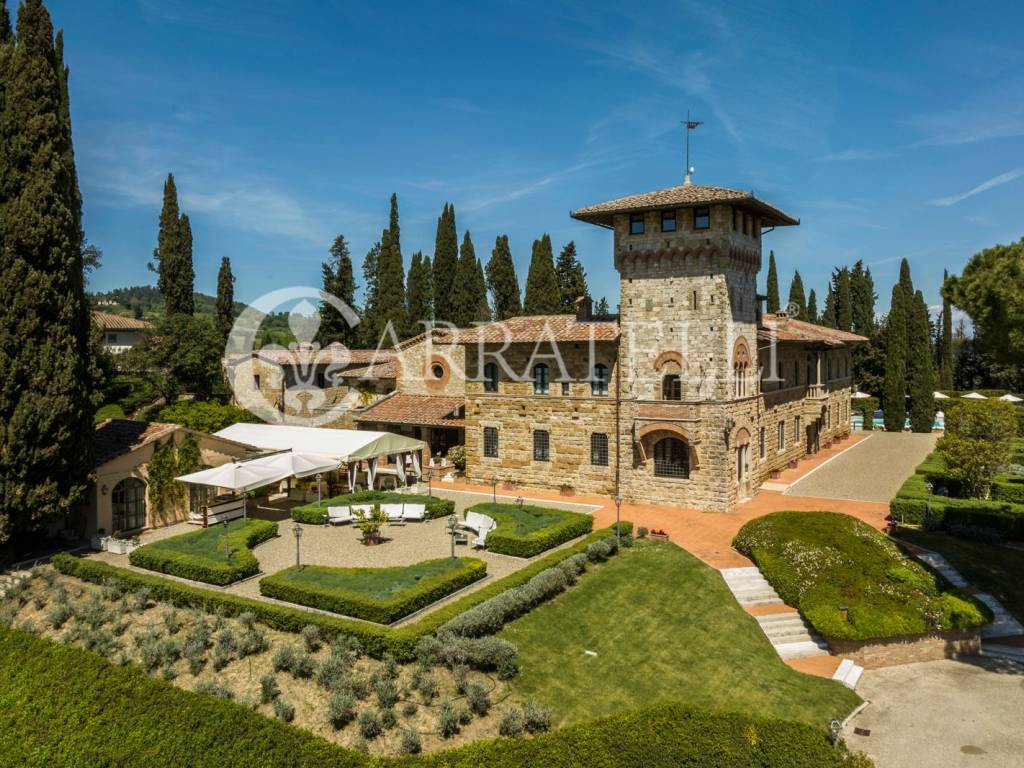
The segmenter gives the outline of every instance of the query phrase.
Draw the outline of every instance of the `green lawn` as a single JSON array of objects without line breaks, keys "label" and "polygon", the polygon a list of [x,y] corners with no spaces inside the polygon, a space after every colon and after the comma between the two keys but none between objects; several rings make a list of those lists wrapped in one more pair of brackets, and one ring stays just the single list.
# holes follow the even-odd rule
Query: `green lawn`
[{"label": "green lawn", "polygon": [[391,623],[486,576],[486,563],[476,558],[441,558],[401,567],[375,568],[342,568],[313,565],[287,569],[260,580],[261,594],[286,601],[380,623]]},{"label": "green lawn", "polygon": [[563,510],[525,505],[520,509],[516,504],[506,504],[483,503],[472,506],[469,510],[486,515],[494,519],[501,527],[506,525],[523,534],[528,534],[545,529],[562,522],[578,514]]},{"label": "green lawn", "polygon": [[497,522],[497,527],[487,538],[487,549],[494,552],[528,558],[590,532],[593,526],[593,519],[590,515],[559,509],[525,505],[521,507],[514,504],[481,503],[468,508],[465,513],[474,512],[491,517]]},{"label": "green lawn", "polygon": [[1019,620],[1024,621],[1024,550],[986,544],[959,538],[944,534],[901,528],[897,534],[898,538],[942,554],[967,580],[971,585],[993,595]]},{"label": "green lawn", "polygon": [[519,645],[521,674],[513,686],[523,698],[536,698],[564,722],[575,722],[637,707],[674,701],[754,715],[786,718],[822,725],[835,715],[844,716],[858,704],[860,698],[840,684],[798,673],[781,661],[753,618],[739,606],[718,573],[675,545],[641,542],[598,567],[576,587],[507,626],[500,635]]}]

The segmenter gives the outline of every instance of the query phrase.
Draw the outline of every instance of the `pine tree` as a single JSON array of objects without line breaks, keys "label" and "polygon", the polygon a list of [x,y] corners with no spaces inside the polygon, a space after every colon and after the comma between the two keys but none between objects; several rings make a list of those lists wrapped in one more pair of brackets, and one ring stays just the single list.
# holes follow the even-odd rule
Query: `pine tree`
[{"label": "pine tree", "polygon": [[469,327],[477,320],[489,320],[489,307],[485,317],[484,307],[487,307],[486,290],[483,279],[482,269],[479,265],[468,229],[464,235],[452,290],[452,313],[451,321],[460,328]]},{"label": "pine tree", "polygon": [[609,303],[606,297],[602,297],[595,306],[594,311],[595,316],[600,317],[604,317],[610,315]]},{"label": "pine tree", "polygon": [[[353,271],[353,265],[348,245],[344,235],[338,234],[329,250],[331,258],[322,263],[322,288],[323,292],[339,300],[355,312],[354,296],[356,287]],[[322,347],[337,342],[347,347],[351,347],[356,344],[358,326],[354,326],[330,302],[322,301],[319,306],[320,322],[316,338]]]},{"label": "pine tree", "polygon": [[[943,303],[940,334],[939,339],[939,389],[952,389],[954,368],[952,321],[952,304],[943,287]],[[944,287],[948,277],[948,271],[944,271]]]},{"label": "pine tree", "polygon": [[770,313],[777,313],[780,308],[780,301],[778,277],[776,262],[774,252],[770,251],[768,272],[767,279],[767,311]]},{"label": "pine tree", "polygon": [[576,299],[589,295],[585,272],[581,263],[577,257],[574,241],[570,241],[562,250],[557,260],[555,270],[559,285],[561,314],[576,314]]},{"label": "pine tree", "polygon": [[452,288],[458,262],[458,241],[456,227],[454,206],[446,203],[442,213],[438,220],[433,261],[434,299],[434,316],[437,321],[451,321],[453,312],[452,301]]},{"label": "pine tree", "polygon": [[907,379],[909,394],[909,415],[912,432],[931,433],[935,411],[934,402],[934,394],[936,382],[933,353],[931,347],[931,331],[929,311],[921,291],[917,291],[910,301],[910,311],[908,315],[909,342],[907,364]]},{"label": "pine tree", "polygon": [[837,324],[836,294],[832,282],[830,281],[827,288],[827,292],[824,307],[819,318],[819,324],[825,327],[831,328],[835,328]]},{"label": "pine tree", "polygon": [[85,495],[93,465],[93,410],[89,315],[84,288],[81,201],[77,186],[66,84],[67,74],[59,44],[55,47],[51,18],[40,0],[25,0],[18,10],[18,33],[13,39],[6,8],[0,18],[0,286],[0,454],[0,543],[43,528],[48,522],[73,514]]},{"label": "pine tree", "polygon": [[[410,336],[408,316],[406,311],[405,290],[405,272],[400,252],[396,248],[393,231],[389,228],[383,231],[378,262],[377,289],[377,304],[380,333],[387,333],[389,342],[391,331],[399,340]],[[389,324],[392,330],[388,331]]]},{"label": "pine tree", "polygon": [[891,306],[887,321],[885,371],[882,395],[882,405],[884,412],[885,430],[899,432],[904,429],[906,404],[907,378],[908,303],[905,292],[901,284],[897,282],[892,291]]},{"label": "pine tree", "polygon": [[429,267],[429,259],[425,259],[422,253],[418,251],[413,254],[408,274],[407,288],[406,292],[410,330],[415,334],[422,333],[427,327],[432,318],[431,313],[431,291]]},{"label": "pine tree", "polygon": [[850,270],[844,266],[836,272],[834,278],[836,298],[836,328],[845,331],[851,331],[853,321],[851,287]]},{"label": "pine tree", "polygon": [[524,315],[546,315],[559,313],[561,300],[558,280],[554,267],[550,236],[546,232],[540,240],[536,240],[533,245],[531,261],[528,274],[524,303]]},{"label": "pine tree", "polygon": [[157,246],[154,252],[155,269],[158,273],[158,287],[165,300],[165,315],[183,314],[194,315],[194,273],[192,255],[192,234],[188,216],[180,213],[174,175],[169,173],[164,185],[163,204],[160,216]]},{"label": "pine tree", "polygon": [[801,277],[798,271],[796,271],[792,280],[788,300],[787,310],[793,316],[803,320],[807,320],[807,307],[803,282]]},{"label": "pine tree", "polygon": [[522,311],[519,285],[507,235],[500,235],[496,239],[494,248],[486,269],[487,285],[492,297],[494,319],[499,321],[520,315]]},{"label": "pine tree", "polygon": [[358,328],[358,337],[362,346],[369,347],[375,347],[379,340],[381,327],[378,296],[378,278],[380,254],[382,245],[378,240],[369,250],[363,260],[362,271],[364,283],[364,304],[363,311]]},{"label": "pine tree", "polygon": [[230,259],[226,256],[222,258],[218,274],[216,302],[215,307],[215,325],[224,345],[226,345],[234,323],[234,287],[235,279],[232,273]]},{"label": "pine tree", "polygon": [[807,306],[808,322],[817,323],[819,315],[818,316],[817,299],[816,294],[814,289],[811,289],[808,295]]}]

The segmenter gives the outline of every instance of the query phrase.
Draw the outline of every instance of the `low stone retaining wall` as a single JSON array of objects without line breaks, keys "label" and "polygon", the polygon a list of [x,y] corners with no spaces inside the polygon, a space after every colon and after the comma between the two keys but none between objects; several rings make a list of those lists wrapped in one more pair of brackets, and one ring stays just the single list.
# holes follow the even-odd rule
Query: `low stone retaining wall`
[{"label": "low stone retaining wall", "polygon": [[979,630],[937,632],[918,635],[902,636],[866,641],[828,640],[829,649],[833,655],[851,659],[864,668],[871,669],[927,661],[979,655],[981,651],[981,636]]}]

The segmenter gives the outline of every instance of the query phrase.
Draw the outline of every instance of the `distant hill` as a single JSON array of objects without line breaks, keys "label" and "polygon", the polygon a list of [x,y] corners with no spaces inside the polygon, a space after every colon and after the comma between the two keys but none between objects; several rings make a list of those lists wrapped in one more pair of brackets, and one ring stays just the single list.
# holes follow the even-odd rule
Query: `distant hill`
[{"label": "distant hill", "polygon": [[[136,318],[158,323],[164,317],[164,298],[155,285],[144,285],[113,289],[106,292],[89,293],[88,298],[92,308],[113,314]],[[256,343],[257,348],[269,343],[285,346],[295,341],[288,325],[288,314],[284,312],[268,314],[262,324]],[[216,298],[196,291],[194,295],[196,316],[211,316],[215,314]],[[234,302],[234,313],[236,317],[247,307],[244,303]]]}]

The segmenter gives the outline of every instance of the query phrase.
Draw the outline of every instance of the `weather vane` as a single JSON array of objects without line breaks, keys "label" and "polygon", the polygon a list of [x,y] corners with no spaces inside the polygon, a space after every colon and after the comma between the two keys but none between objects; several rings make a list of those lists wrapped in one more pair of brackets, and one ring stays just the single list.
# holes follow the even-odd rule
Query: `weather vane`
[{"label": "weather vane", "polygon": [[688,185],[692,183],[691,176],[694,171],[690,164],[690,133],[704,122],[702,121],[691,120],[690,111],[688,110],[687,115],[687,119],[684,123],[686,130],[686,160],[684,184]]}]

